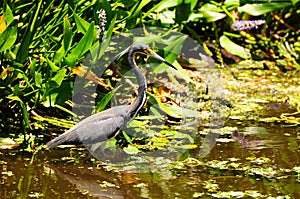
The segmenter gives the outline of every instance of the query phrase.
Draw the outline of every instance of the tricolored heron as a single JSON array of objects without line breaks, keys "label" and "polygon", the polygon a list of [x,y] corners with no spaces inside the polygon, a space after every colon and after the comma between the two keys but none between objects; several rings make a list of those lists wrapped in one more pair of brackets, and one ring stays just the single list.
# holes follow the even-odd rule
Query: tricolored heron
[{"label": "tricolored heron", "polygon": [[70,129],[64,133],[57,137],[47,143],[47,148],[52,148],[62,144],[91,144],[107,140],[115,136],[118,132],[126,127],[136,116],[139,111],[145,103],[146,99],[146,79],[142,71],[138,67],[136,63],[135,58],[137,54],[141,54],[148,55],[160,61],[165,63],[175,69],[175,67],[150,49],[146,44],[139,42],[132,45],[120,54],[121,56],[128,52],[128,61],[130,68],[136,76],[138,85],[138,96],[132,104],[128,105],[124,105],[116,106],[106,110],[90,116],[81,121],[75,125]]}]

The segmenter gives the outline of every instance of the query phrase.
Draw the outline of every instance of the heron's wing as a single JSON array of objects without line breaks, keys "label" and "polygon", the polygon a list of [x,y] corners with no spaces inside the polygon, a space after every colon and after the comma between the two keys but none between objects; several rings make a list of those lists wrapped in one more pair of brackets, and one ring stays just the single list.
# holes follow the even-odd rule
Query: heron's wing
[{"label": "heron's wing", "polygon": [[90,144],[107,140],[116,135],[119,130],[124,127],[127,122],[127,113],[130,105],[124,105],[122,106],[118,106],[111,108],[99,113],[93,115],[81,121],[63,134],[47,143],[48,148],[52,148],[61,144],[68,144],[72,143],[77,144],[81,143],[86,144]]},{"label": "heron's wing", "polygon": [[90,144],[107,140],[114,136],[120,129],[124,124],[124,118],[122,117],[115,117],[104,120],[98,121],[94,123],[90,124],[86,124],[74,130],[74,132],[78,135],[76,135],[81,143],[86,144]]},{"label": "heron's wing", "polygon": [[116,106],[103,111],[90,116],[84,119],[71,128],[70,130],[77,127],[82,125],[85,124],[97,122],[97,121],[106,120],[110,118],[117,117],[125,117],[128,113],[128,112],[130,105],[119,105],[121,106]]}]

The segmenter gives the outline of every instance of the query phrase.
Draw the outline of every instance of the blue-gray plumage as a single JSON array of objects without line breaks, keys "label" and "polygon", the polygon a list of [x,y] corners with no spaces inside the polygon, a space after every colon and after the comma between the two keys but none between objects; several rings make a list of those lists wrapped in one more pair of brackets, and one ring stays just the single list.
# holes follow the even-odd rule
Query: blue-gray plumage
[{"label": "blue-gray plumage", "polygon": [[150,50],[148,46],[143,43],[139,42],[132,45],[124,51],[120,53],[117,57],[121,57],[123,55],[128,52],[128,62],[130,67],[137,78],[137,82],[139,86],[138,91],[138,96],[132,104],[128,105],[124,105],[116,106],[106,110],[90,116],[81,121],[75,125],[70,129],[61,135],[48,142],[47,145],[48,148],[52,148],[62,144],[91,144],[99,142],[105,141],[115,136],[118,132],[126,127],[136,116],[139,111],[145,103],[146,99],[146,79],[142,71],[138,67],[135,61],[136,54],[143,54],[148,55],[176,69],[175,67],[157,54]]}]

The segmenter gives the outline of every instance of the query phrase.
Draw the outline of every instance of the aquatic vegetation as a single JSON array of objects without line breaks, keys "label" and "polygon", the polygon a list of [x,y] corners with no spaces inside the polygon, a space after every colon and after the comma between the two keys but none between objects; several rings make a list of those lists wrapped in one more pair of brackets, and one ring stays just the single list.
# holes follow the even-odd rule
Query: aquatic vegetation
[{"label": "aquatic vegetation", "polygon": [[[115,193],[125,198],[133,197],[156,198],[292,198],[299,195],[299,133],[296,129],[299,125],[299,55],[300,51],[299,20],[299,0],[289,1],[206,1],[81,1],[77,0],[71,1],[19,1],[7,0],[0,3],[0,146],[10,150],[1,150],[1,193],[10,193],[11,197],[84,198],[97,194]],[[114,95],[111,89],[119,85],[120,76],[125,70],[117,70],[116,65],[126,65],[123,60],[108,66],[108,70],[100,76],[94,69],[103,63],[105,51],[112,54],[123,44],[111,42],[114,35],[142,26],[146,37],[135,38],[148,40],[159,54],[174,62],[180,69],[178,75],[181,79],[170,79],[168,87],[150,81],[147,93],[147,104],[137,119],[118,138],[106,143],[105,149],[98,151],[109,157],[102,161],[91,160],[87,165],[83,159],[89,155],[86,149],[59,149],[52,151],[43,151],[39,146],[48,141],[50,135],[55,136],[76,123],[85,112],[84,106],[89,106],[88,114],[104,110],[111,106]],[[206,59],[200,61],[187,55],[200,53],[194,45],[185,54],[169,53],[187,37],[164,37],[173,31],[185,33],[197,41],[203,48],[218,63],[225,88],[226,100],[209,97],[210,88],[204,81],[205,74],[196,70],[209,67],[213,64]],[[73,101],[75,77],[87,80],[83,87],[98,85],[95,94],[85,93],[81,96],[86,103],[75,113],[71,111],[79,106]],[[215,125],[211,131],[207,122],[214,114],[210,106],[216,100],[231,112],[224,117],[226,129]],[[210,144],[203,145],[204,138],[210,134],[215,135],[216,141],[208,156],[202,157],[200,151]],[[120,92],[123,102],[131,102],[135,95],[131,90]],[[146,26],[167,28],[165,32],[153,35]],[[113,162],[113,157],[118,158],[118,149],[122,149],[125,161],[118,164]],[[152,66],[146,64],[147,74],[158,74],[164,70],[160,65],[156,71],[148,71]],[[193,93],[178,94],[188,89],[194,89]],[[134,84],[134,78],[129,77],[126,83]],[[183,116],[187,118],[185,126],[181,125]],[[141,63],[148,63],[149,60],[137,59]],[[127,31],[122,37],[131,38]],[[161,76],[157,80],[166,81]],[[97,188],[95,193],[90,188]]]},{"label": "aquatic vegetation", "polygon": [[264,20],[237,20],[233,22],[231,26],[234,30],[243,30],[256,28],[256,29],[261,25],[267,22]]}]

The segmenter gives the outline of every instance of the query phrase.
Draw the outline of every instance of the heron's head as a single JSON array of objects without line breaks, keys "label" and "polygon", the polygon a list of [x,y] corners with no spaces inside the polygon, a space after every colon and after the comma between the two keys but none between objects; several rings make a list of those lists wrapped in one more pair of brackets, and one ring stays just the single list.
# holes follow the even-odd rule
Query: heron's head
[{"label": "heron's head", "polygon": [[133,44],[130,50],[133,54],[138,53],[142,54],[147,55],[157,60],[165,63],[171,67],[177,70],[175,66],[174,66],[163,58],[149,48],[149,46],[141,42],[138,42]]}]

